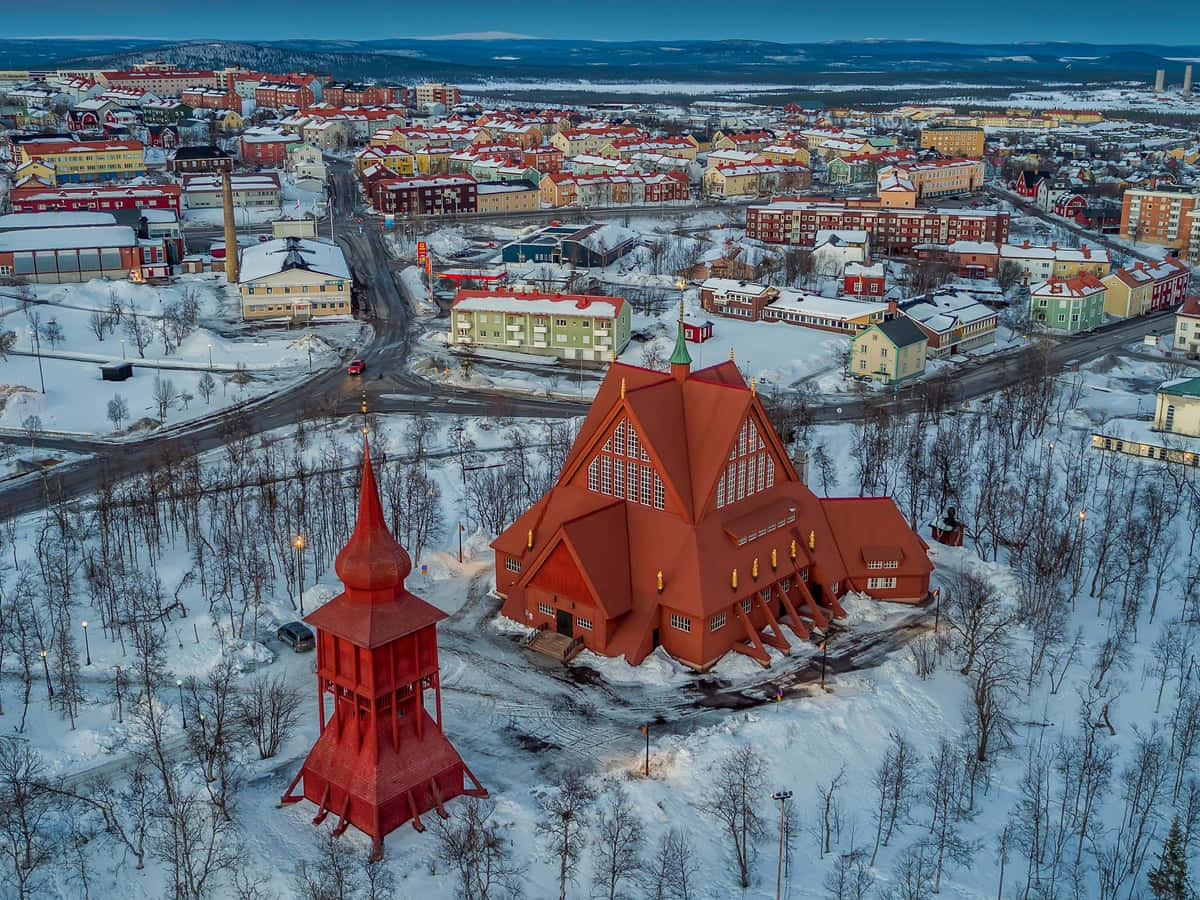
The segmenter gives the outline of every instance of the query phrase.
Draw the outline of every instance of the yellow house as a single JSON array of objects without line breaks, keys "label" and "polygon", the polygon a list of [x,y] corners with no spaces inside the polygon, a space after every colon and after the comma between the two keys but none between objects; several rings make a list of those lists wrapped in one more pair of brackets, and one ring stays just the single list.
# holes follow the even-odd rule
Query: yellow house
[{"label": "yellow house", "polygon": [[450,157],[456,152],[453,147],[446,145],[427,145],[421,147],[413,152],[418,174],[448,174]]},{"label": "yellow house", "polygon": [[219,127],[222,132],[228,133],[241,131],[245,125],[243,116],[238,112],[234,110],[217,110],[214,115]]},{"label": "yellow house", "polygon": [[528,212],[540,210],[541,192],[539,188],[522,181],[502,183],[481,183],[476,188],[476,212],[483,214],[490,213]]},{"label": "yellow house", "polygon": [[925,371],[928,342],[926,335],[912,320],[903,316],[869,326],[852,339],[849,365],[851,375],[890,384],[920,375]]},{"label": "yellow house", "polygon": [[1157,391],[1154,424],[1155,430],[1163,432],[1200,438],[1200,377],[1164,383]]},{"label": "yellow house", "polygon": [[788,163],[803,165],[807,167],[810,163],[810,153],[807,148],[781,145],[769,145],[758,151],[759,155],[773,162]]},{"label": "yellow house", "polygon": [[760,167],[753,165],[733,166],[708,169],[704,174],[702,183],[704,193],[709,196],[729,197],[758,194],[761,176]]},{"label": "yellow house", "polygon": [[394,171],[401,176],[412,176],[417,174],[417,164],[415,155],[395,145],[365,147],[355,155],[354,167],[359,177],[370,165],[381,164]]},{"label": "yellow house", "polygon": [[27,178],[32,176],[46,182],[52,186],[56,184],[56,166],[39,160],[34,160],[20,165],[14,172],[14,184],[18,185]]},{"label": "yellow house", "polygon": [[1142,315],[1150,310],[1155,280],[1145,269],[1126,269],[1122,268],[1100,279],[1107,288],[1105,303],[1105,313],[1120,317],[1130,317]]},{"label": "yellow house", "polygon": [[304,321],[322,317],[351,315],[352,276],[341,249],[334,244],[288,236],[244,247],[240,253],[239,291],[244,319],[288,318]]},{"label": "yellow house", "polygon": [[144,146],[136,140],[76,141],[46,140],[25,142],[19,145],[18,165],[34,161],[53,164],[57,183],[122,179],[146,175]]},{"label": "yellow house", "polygon": [[936,126],[921,129],[919,139],[921,149],[934,149],[948,157],[957,157],[980,158],[984,155],[985,133],[982,128],[970,126]]}]

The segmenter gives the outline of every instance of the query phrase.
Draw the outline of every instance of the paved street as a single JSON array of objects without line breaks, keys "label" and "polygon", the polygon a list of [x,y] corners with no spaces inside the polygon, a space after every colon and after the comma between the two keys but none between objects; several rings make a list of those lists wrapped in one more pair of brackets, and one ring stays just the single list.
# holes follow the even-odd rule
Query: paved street
[{"label": "paved street", "polygon": [[[348,415],[358,411],[365,390],[372,410],[385,413],[427,412],[437,414],[530,417],[567,417],[585,414],[587,402],[451,387],[408,374],[406,362],[412,305],[390,267],[392,262],[378,227],[357,227],[356,219],[360,213],[351,167],[341,161],[330,163],[335,238],[344,251],[361,291],[365,313],[375,326],[375,338],[358,354],[368,362],[365,377],[348,376],[342,366],[313,375],[305,382],[233,408],[244,412],[243,423],[255,434],[296,423],[305,407]],[[51,469],[42,478],[22,477],[0,487],[0,501],[7,516],[29,512],[54,499],[75,497],[93,491],[102,478],[114,479],[145,470],[161,458],[195,455],[221,446],[228,410],[135,440],[125,442],[47,435],[38,439],[41,447],[83,454],[90,458]],[[1093,333],[1052,347],[1049,360],[1056,367],[1097,358],[1147,334],[1171,329],[1170,311],[1106,326]],[[1028,376],[1031,348],[990,355],[959,370],[954,377],[952,396],[956,402],[988,394]],[[865,400],[849,398],[817,407],[813,417],[819,422],[854,420],[864,414]],[[920,385],[911,385],[897,392],[890,401],[898,410],[916,409],[923,403]],[[188,240],[198,248],[220,233],[219,229],[201,228],[188,230]],[[590,210],[578,217],[598,218],[600,212],[624,215],[624,211]],[[242,231],[267,233],[270,226],[253,226]]]}]

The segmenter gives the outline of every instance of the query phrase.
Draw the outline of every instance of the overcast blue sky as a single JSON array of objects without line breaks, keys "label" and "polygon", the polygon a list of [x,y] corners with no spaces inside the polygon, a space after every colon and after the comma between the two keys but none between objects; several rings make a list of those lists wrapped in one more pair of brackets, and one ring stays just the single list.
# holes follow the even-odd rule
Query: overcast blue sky
[{"label": "overcast blue sky", "polygon": [[1188,1],[1176,6],[1166,28],[1163,17],[1131,14],[1131,6],[1112,0],[1048,3],[1043,0],[1009,0],[999,5],[947,0],[927,0],[915,6],[899,7],[890,0],[858,0],[851,4],[798,4],[791,0],[697,0],[658,2],[622,0],[574,4],[560,0],[460,0],[444,4],[397,3],[392,0],[362,0],[340,7],[325,0],[278,0],[269,4],[252,0],[208,0],[201,4],[135,0],[59,0],[47,6],[0,0],[4,36],[99,35],[257,40],[303,37],[371,39],[499,30],[548,38],[626,40],[659,40],[741,38],[792,41],[875,38],[919,38],[968,42],[1042,40],[1167,43],[1180,44],[1200,42],[1200,9]]}]

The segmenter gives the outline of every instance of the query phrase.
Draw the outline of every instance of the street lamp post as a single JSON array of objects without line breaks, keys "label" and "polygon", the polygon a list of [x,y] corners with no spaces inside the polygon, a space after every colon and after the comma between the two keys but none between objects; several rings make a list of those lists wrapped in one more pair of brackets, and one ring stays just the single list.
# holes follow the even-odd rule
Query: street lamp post
[{"label": "street lamp post", "polygon": [[186,729],[185,713],[183,692],[182,691],[182,687],[183,683],[181,679],[177,679],[176,682],[179,694],[181,709],[181,727]]},{"label": "street lamp post", "polygon": [[302,535],[298,534],[293,541],[293,545],[297,552],[297,581],[299,608],[300,615],[303,617],[304,613],[303,604],[303,573],[302,552],[305,546],[305,540]]},{"label": "street lamp post", "polygon": [[125,346],[126,342],[125,339],[120,339],[121,348],[122,352],[122,357],[123,361],[126,360],[126,351]]},{"label": "street lamp post", "polygon": [[31,333],[34,339],[39,370],[39,377],[41,385],[41,392],[45,395],[44,375],[42,365],[42,359],[40,353],[40,338],[37,328],[32,328]]},{"label": "street lamp post", "polygon": [[777,885],[776,900],[781,900],[781,891],[784,845],[785,806],[787,800],[792,797],[792,792],[788,790],[774,792],[770,795],[772,800],[776,800],[780,802],[779,849],[777,868]]},{"label": "street lamp post", "polygon": [[650,734],[650,723],[645,723],[640,730],[645,736],[644,776],[648,778],[649,776],[649,756]]},{"label": "street lamp post", "polygon": [[828,636],[820,643],[820,647],[822,654],[820,684],[821,689],[825,690],[825,682],[827,659],[827,648]]},{"label": "street lamp post", "polygon": [[212,353],[213,346],[210,342],[208,345],[208,358],[210,372],[213,368],[213,364]]},{"label": "street lamp post", "polygon": [[462,535],[465,530],[465,527],[461,522],[458,531],[458,560],[460,564],[463,562],[463,539]]},{"label": "street lamp post", "polygon": [[48,669],[47,657],[47,653],[44,649],[40,651],[40,655],[43,665],[49,701],[53,699],[54,694]]},{"label": "street lamp post", "polygon": [[88,626],[88,622],[84,619],[81,623],[85,640],[86,665],[91,666],[90,647],[88,640],[88,634],[87,630]]}]

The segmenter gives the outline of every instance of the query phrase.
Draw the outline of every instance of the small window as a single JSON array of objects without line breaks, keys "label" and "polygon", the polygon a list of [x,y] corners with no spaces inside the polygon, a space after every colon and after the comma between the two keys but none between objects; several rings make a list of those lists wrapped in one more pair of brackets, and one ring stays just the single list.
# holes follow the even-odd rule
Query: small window
[{"label": "small window", "polygon": [[576,623],[582,630],[593,630],[593,623],[591,619],[580,617],[576,617]]},{"label": "small window", "polygon": [[749,598],[741,600],[740,605],[743,612],[749,614],[751,610],[752,602],[753,601]]},{"label": "small window", "polygon": [[689,617],[676,613],[671,613],[670,618],[670,624],[672,628],[688,633],[691,631],[691,622]]},{"label": "small window", "polygon": [[521,562],[519,559],[512,557],[505,557],[505,567],[508,572],[519,573],[521,570]]},{"label": "small window", "polygon": [[716,632],[725,626],[726,622],[726,613],[720,613],[711,617],[710,622],[710,632]]},{"label": "small window", "polygon": [[551,616],[555,615],[555,609],[551,604],[544,602],[539,602],[538,607],[539,613],[547,616]]}]

